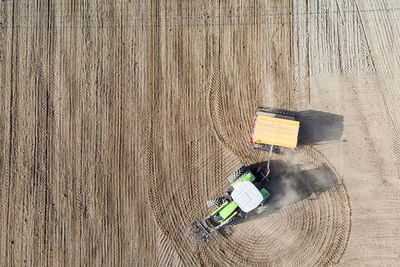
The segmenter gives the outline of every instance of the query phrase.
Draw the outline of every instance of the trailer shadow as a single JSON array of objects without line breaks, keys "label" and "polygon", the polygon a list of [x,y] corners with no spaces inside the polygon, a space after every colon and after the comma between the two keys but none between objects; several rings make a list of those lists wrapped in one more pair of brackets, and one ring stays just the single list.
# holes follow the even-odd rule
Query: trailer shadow
[{"label": "trailer shadow", "polygon": [[304,145],[309,145],[321,143],[326,142],[330,142],[339,141],[342,135],[343,131],[343,116],[331,113],[313,110],[306,110],[304,111],[296,112],[295,115],[296,120],[300,121],[299,142]]}]

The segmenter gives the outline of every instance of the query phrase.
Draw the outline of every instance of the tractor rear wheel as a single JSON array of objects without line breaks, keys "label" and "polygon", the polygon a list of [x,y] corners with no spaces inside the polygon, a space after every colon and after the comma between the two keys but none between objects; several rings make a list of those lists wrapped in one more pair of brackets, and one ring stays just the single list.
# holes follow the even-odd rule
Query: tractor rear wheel
[{"label": "tractor rear wheel", "polygon": [[237,220],[235,220],[234,218],[232,219],[227,223],[222,227],[224,228],[228,228],[233,226],[237,224]]},{"label": "tractor rear wheel", "polygon": [[248,171],[248,168],[246,166],[242,166],[230,174],[227,178],[230,183],[232,184],[238,180],[242,175]]}]

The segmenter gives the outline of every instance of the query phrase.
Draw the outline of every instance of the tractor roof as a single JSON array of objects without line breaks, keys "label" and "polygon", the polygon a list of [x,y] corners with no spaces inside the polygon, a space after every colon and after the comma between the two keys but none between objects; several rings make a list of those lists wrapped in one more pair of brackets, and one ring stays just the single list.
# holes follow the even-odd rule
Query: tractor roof
[{"label": "tractor roof", "polygon": [[235,201],[239,207],[239,208],[245,212],[249,212],[257,207],[263,200],[263,196],[254,184],[248,181],[243,181],[242,183],[238,184],[236,188],[233,191],[231,196],[232,196],[233,201]]}]

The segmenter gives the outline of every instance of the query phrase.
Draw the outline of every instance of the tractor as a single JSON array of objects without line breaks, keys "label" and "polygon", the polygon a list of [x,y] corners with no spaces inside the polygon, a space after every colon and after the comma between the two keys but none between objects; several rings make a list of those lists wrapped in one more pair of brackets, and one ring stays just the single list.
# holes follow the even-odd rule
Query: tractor
[{"label": "tractor", "polygon": [[230,174],[227,178],[230,184],[224,196],[207,201],[207,207],[217,207],[210,215],[200,220],[195,219],[192,223],[192,230],[197,238],[204,242],[212,239],[211,233],[220,229],[230,227],[236,224],[238,218],[246,218],[250,212],[260,213],[269,208],[268,202],[271,196],[268,190],[268,177],[270,170],[270,162],[274,146],[293,149],[297,150],[297,144],[300,122],[295,120],[294,115],[285,111],[257,108],[255,113],[250,141],[253,149],[268,151],[268,160],[265,168],[259,166],[255,171],[246,166],[242,166]]}]

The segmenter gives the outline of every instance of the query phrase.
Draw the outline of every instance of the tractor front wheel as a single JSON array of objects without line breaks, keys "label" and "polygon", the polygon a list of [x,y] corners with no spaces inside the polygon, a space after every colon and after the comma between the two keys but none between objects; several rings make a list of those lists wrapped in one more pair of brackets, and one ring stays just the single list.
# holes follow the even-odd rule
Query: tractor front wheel
[{"label": "tractor front wheel", "polygon": [[256,211],[257,214],[260,214],[266,210],[269,209],[270,205],[262,205],[258,207],[257,207],[255,211]]},{"label": "tractor front wheel", "polygon": [[210,207],[208,208],[216,206],[218,207],[222,205],[224,201],[224,198],[223,197],[219,197],[214,199],[208,200],[207,201],[207,207]]},{"label": "tractor front wheel", "polygon": [[242,166],[230,174],[227,178],[230,183],[232,184],[236,182],[242,175],[248,171],[248,168],[246,166]]}]

